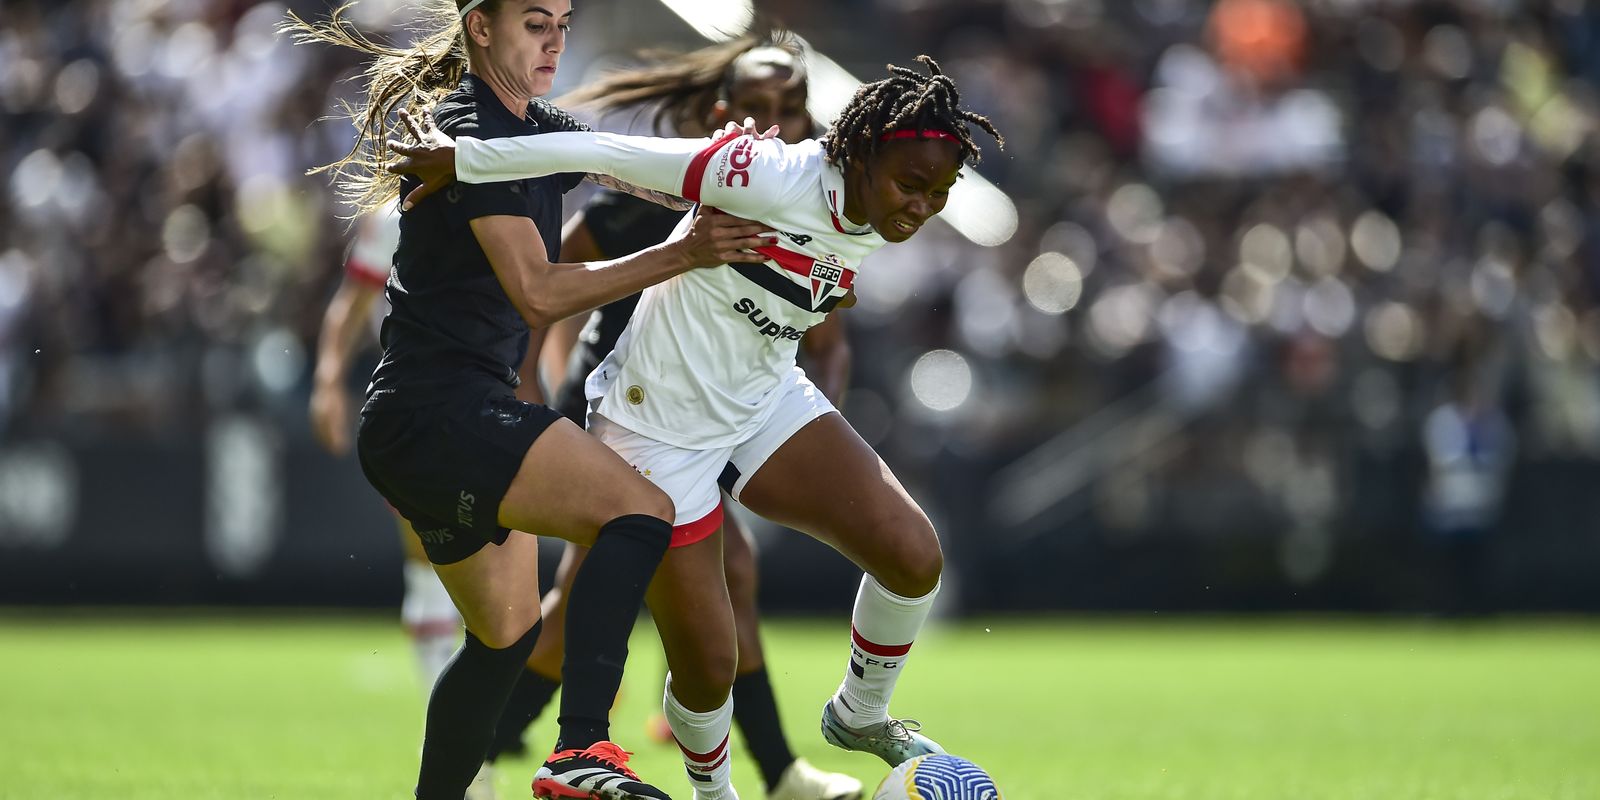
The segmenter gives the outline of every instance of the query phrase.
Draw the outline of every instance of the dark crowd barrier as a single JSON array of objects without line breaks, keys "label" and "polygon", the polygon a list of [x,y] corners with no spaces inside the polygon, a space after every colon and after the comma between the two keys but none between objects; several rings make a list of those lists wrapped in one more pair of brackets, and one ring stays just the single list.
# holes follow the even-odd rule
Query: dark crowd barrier
[{"label": "dark crowd barrier", "polygon": [[[1012,530],[990,520],[985,503],[994,466],[948,457],[906,472],[914,493],[925,498],[940,528],[946,553],[947,610],[1250,611],[1306,610],[1372,612],[1600,611],[1600,463],[1572,461],[1524,462],[1513,473],[1504,519],[1485,536],[1468,542],[1439,539],[1417,525],[1418,463],[1361,464],[1341,513],[1319,531],[1300,530],[1269,513],[1198,512],[1182,493],[1210,499],[1216,487],[1166,487],[1167,497],[1137,530],[1113,530],[1092,510]],[[16,437],[0,446],[0,604],[384,606],[398,602],[400,553],[393,518],[350,459],[331,459],[298,433],[290,436],[248,416],[215,421],[191,442],[70,442]],[[859,574],[846,560],[806,537],[758,526],[763,606],[780,612],[848,609]],[[560,543],[546,542],[542,567],[547,585]]]}]

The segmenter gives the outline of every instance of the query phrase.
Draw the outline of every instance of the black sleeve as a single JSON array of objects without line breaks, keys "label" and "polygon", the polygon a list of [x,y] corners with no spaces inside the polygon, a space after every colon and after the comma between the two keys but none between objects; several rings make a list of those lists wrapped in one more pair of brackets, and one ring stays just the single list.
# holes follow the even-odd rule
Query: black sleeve
[{"label": "black sleeve", "polygon": [[[589,132],[591,128],[561,108],[541,98],[536,98],[529,105],[529,115],[543,132]],[[577,187],[587,177],[581,173],[562,173],[557,176],[563,194]]]},{"label": "black sleeve", "polygon": [[667,239],[684,215],[684,212],[674,211],[630,195],[607,191],[596,196],[584,210],[584,220],[604,257],[608,259],[622,257],[661,243]]},{"label": "black sleeve", "polygon": [[[522,181],[470,184],[457,181],[437,193],[444,203],[444,216],[452,229],[466,228],[471,220],[487,216],[503,215],[531,217],[530,199]],[[435,114],[441,131],[453,137],[470,136],[480,139],[497,138],[501,133],[480,124],[475,108],[441,105]]]}]

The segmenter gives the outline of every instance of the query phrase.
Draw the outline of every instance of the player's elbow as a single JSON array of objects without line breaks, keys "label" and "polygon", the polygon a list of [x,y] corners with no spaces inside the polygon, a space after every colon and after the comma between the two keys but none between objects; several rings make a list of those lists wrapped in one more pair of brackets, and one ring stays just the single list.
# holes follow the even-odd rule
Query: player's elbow
[{"label": "player's elbow", "polygon": [[552,294],[548,278],[551,271],[550,265],[545,264],[536,269],[530,280],[526,280],[522,288],[521,312],[529,326],[536,329],[550,327],[571,314],[570,310],[564,309],[559,298]]},{"label": "player's elbow", "polygon": [[548,328],[564,318],[549,301],[546,297],[535,294],[528,297],[524,304],[523,315],[530,328],[539,329]]}]

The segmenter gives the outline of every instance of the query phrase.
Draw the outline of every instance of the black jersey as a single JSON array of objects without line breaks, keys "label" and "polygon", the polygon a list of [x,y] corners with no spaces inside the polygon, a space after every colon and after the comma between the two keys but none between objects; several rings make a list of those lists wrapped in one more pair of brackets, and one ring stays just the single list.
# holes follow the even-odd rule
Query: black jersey
[{"label": "black jersey", "polygon": [[[584,209],[584,223],[593,236],[603,258],[610,259],[622,257],[659,244],[666,240],[685,214],[627,194],[605,191],[596,196]],[[584,383],[589,373],[610,353],[627,324],[641,296],[637,293],[601,307],[593,313],[570,354],[565,378],[556,396],[554,408],[583,426],[585,413]]]},{"label": "black jersey", "polygon": [[[385,291],[391,308],[380,331],[384,354],[368,388],[367,408],[405,408],[441,402],[459,392],[491,381],[516,386],[518,370],[528,347],[529,329],[500,284],[468,223],[475,218],[498,215],[523,216],[535,221],[551,261],[559,259],[562,194],[580,183],[582,175],[557,175],[540,178],[483,184],[452,183],[401,215],[399,244]],[[433,109],[440,130],[450,135],[486,139],[568,130],[585,130],[584,126],[543,101],[534,101],[521,118],[507,109],[485,83],[470,74]],[[402,184],[402,195],[419,185],[409,176]]]}]

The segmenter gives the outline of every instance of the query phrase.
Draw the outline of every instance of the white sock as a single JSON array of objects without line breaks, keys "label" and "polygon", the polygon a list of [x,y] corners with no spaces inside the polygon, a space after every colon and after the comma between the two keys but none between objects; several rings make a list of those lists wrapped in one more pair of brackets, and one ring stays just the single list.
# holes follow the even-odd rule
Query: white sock
[{"label": "white sock", "polygon": [[403,566],[404,592],[401,613],[403,623],[410,637],[418,663],[422,688],[425,697],[430,693],[439,675],[462,641],[460,616],[447,592],[430,565],[407,559]]},{"label": "white sock", "polygon": [[852,617],[851,659],[845,678],[832,700],[835,712],[846,726],[860,730],[887,719],[889,701],[912,644],[927,618],[939,589],[938,585],[924,597],[905,598],[888,591],[870,575],[864,575],[857,596]]},{"label": "white sock", "polygon": [[738,800],[731,783],[731,753],[729,739],[733,716],[732,695],[717,709],[707,712],[693,712],[682,706],[672,694],[672,680],[669,672],[663,702],[664,712],[681,751],[694,793],[695,800]]}]

